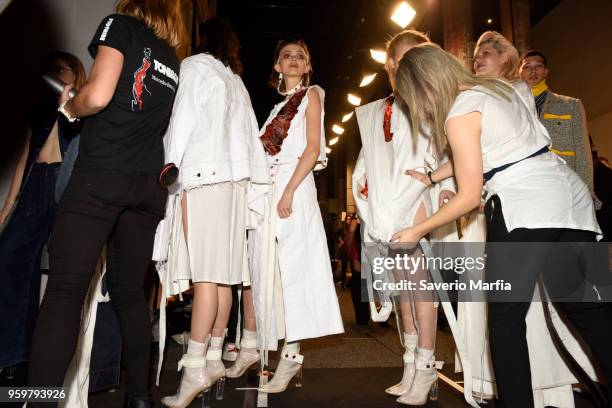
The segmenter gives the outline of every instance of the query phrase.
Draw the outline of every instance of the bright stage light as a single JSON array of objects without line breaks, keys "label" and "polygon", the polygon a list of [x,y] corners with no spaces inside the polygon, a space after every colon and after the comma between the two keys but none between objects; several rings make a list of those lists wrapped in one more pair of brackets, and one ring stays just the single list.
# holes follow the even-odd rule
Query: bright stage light
[{"label": "bright stage light", "polygon": [[349,113],[344,115],[342,119],[343,124],[345,122],[346,122],[352,118],[353,114],[353,112],[351,112]]},{"label": "bright stage light", "polygon": [[375,73],[373,74],[372,74],[364,76],[360,84],[360,87],[364,87],[370,84],[375,78],[377,74]]},{"label": "bright stage light", "polygon": [[340,135],[344,133],[344,128],[336,124],[334,124],[332,128],[332,131],[337,134]]},{"label": "bright stage light", "polygon": [[332,151],[332,149],[328,147],[325,148],[327,154],[330,154]]},{"label": "bright stage light", "polygon": [[349,93],[347,96],[348,102],[355,106],[359,106],[361,103],[361,98]]},{"label": "bright stage light", "polygon": [[370,49],[371,58],[378,62],[382,64],[386,63],[386,52],[381,50]]},{"label": "bright stage light", "polygon": [[339,140],[339,137],[336,137],[334,138],[329,141],[329,145],[332,146],[336,144]]},{"label": "bright stage light", "polygon": [[408,3],[404,1],[404,2],[400,3],[393,13],[390,19],[401,27],[404,28],[415,18],[416,12]]}]

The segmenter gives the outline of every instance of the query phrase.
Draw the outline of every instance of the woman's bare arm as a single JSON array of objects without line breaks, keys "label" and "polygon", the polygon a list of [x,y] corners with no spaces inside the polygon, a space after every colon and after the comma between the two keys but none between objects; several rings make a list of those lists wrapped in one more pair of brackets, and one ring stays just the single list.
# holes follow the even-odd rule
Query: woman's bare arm
[{"label": "woman's bare arm", "polygon": [[[88,81],[73,99],[68,101],[64,108],[75,117],[84,117],[93,115],[104,109],[110,102],[115,92],[116,86],[120,76],[124,59],[123,53],[111,47],[100,45],[90,72],[90,76]],[[73,86],[66,86],[59,101],[69,100],[68,92]]]}]

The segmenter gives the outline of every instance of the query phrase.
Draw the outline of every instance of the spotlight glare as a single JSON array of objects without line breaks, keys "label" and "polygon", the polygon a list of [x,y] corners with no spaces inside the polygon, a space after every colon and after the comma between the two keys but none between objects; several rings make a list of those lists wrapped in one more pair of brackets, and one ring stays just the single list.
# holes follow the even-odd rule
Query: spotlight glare
[{"label": "spotlight glare", "polygon": [[415,18],[416,12],[408,3],[404,1],[404,2],[400,3],[391,16],[391,20],[393,21],[401,27],[404,28]]},{"label": "spotlight glare", "polygon": [[336,137],[334,138],[329,141],[329,145],[332,146],[336,144],[339,140],[339,137]]},{"label": "spotlight glare", "polygon": [[360,84],[360,87],[364,87],[370,84],[375,78],[377,74],[375,73],[373,74],[372,74],[364,76]]},{"label": "spotlight glare", "polygon": [[334,124],[332,128],[332,131],[337,134],[340,135],[344,133],[344,128],[336,124]]},{"label": "spotlight glare", "polygon": [[347,96],[348,102],[355,106],[359,106],[361,103],[361,98],[349,93]]},{"label": "spotlight glare", "polygon": [[325,148],[327,154],[330,154],[332,151],[332,149],[328,147]]},{"label": "spotlight glare", "polygon": [[490,17],[487,21],[488,24],[492,24],[493,21]]},{"label": "spotlight glare", "polygon": [[386,62],[386,52],[381,50],[370,49],[370,53],[372,58],[373,59],[377,62],[383,64]]},{"label": "spotlight glare", "polygon": [[346,122],[352,118],[353,114],[353,112],[351,112],[349,113],[344,115],[342,119],[343,124],[345,122]]}]

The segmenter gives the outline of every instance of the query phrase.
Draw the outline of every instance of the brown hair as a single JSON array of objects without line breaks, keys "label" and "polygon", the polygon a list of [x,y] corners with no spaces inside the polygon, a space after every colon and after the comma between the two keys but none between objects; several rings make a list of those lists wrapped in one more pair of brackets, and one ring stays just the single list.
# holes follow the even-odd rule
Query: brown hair
[{"label": "brown hair", "polygon": [[422,124],[423,128],[430,129],[438,153],[444,152],[447,148],[448,142],[446,138],[445,125],[447,116],[458,94],[460,85],[471,87],[480,86],[497,96],[509,101],[514,88],[503,80],[487,77],[479,77],[466,70],[462,62],[433,43],[424,43],[411,48],[401,59],[397,73],[397,89],[407,109],[411,125],[413,138],[417,138]]},{"label": "brown hair", "polygon": [[225,65],[229,67],[236,75],[242,75],[243,67],[239,57],[240,43],[232,25],[228,20],[218,17],[212,17],[201,24],[199,28],[200,44],[198,51],[210,54]]},{"label": "brown hair", "polygon": [[[309,49],[307,45],[303,39],[283,39],[278,41],[275,49],[274,56],[274,66],[279,62],[280,54],[283,48],[288,45],[297,45],[304,49],[307,59],[308,63],[311,67],[309,72],[305,73],[303,76],[303,85],[307,87],[310,83],[310,79],[313,71],[312,66],[312,60],[311,55]],[[277,89],[279,80],[279,74],[276,70],[272,69],[272,71],[268,83],[272,88]],[[280,86],[279,91],[284,92],[285,90],[285,84],[281,82]]]},{"label": "brown hair", "polygon": [[387,59],[394,55],[396,49],[399,45],[404,44],[416,45],[418,44],[430,42],[429,38],[426,34],[416,30],[411,29],[407,29],[402,31],[391,38],[387,43],[386,47]]},{"label": "brown hair", "polygon": [[72,71],[75,77],[74,84],[73,84],[75,89],[78,90],[86,83],[87,79],[86,73],[83,65],[79,58],[72,54],[67,52],[61,51],[55,51],[50,53],[47,57],[44,67],[45,72],[49,72],[51,69],[53,64],[58,60],[62,61],[68,65]]},{"label": "brown hair", "polygon": [[481,35],[476,44],[474,54],[476,54],[476,50],[480,47],[486,44],[491,44],[496,51],[501,54],[506,54],[508,57],[508,62],[506,63],[502,73],[503,77],[510,80],[516,79],[516,73],[519,63],[519,55],[517,50],[514,46],[508,39],[498,32],[494,31],[486,31]]},{"label": "brown hair", "polygon": [[180,0],[118,0],[115,6],[116,13],[134,17],[141,21],[154,32],[157,37],[176,49],[182,45],[186,35],[180,5]]}]

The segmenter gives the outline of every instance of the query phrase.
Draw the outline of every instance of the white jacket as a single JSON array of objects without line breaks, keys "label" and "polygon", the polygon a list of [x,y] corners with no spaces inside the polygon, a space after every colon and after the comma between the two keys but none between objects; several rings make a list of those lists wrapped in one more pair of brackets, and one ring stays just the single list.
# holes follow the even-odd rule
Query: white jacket
[{"label": "white jacket", "polygon": [[177,188],[187,189],[198,186],[248,178],[255,182],[267,182],[269,178],[264,150],[258,138],[258,127],[248,93],[241,79],[220,61],[207,54],[199,54],[185,59],[181,65],[179,86],[175,101],[169,126],[164,140],[167,162],[175,163],[181,169]]}]

